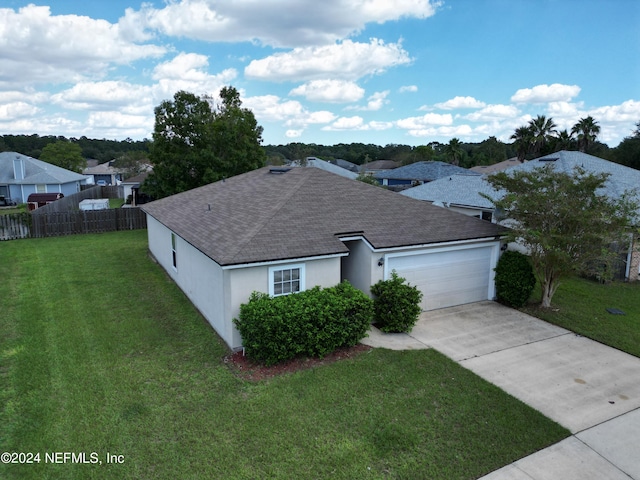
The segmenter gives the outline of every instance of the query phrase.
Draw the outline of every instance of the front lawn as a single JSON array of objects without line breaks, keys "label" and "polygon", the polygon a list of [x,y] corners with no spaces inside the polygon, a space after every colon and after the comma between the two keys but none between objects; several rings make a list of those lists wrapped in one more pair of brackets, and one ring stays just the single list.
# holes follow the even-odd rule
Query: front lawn
[{"label": "front lawn", "polygon": [[[532,315],[573,331],[579,334],[634,355],[640,358],[640,282],[630,283],[614,282],[607,284],[576,277],[563,281],[553,298],[551,309],[542,309],[531,303],[523,310]],[[615,315],[607,312],[607,308],[615,308],[624,312],[624,315]],[[532,298],[540,299],[539,288],[537,288]]]},{"label": "front lawn", "polygon": [[557,424],[433,350],[398,352],[376,349],[347,360],[259,382],[250,382],[236,377],[222,359],[229,352],[170,279],[147,257],[146,230],[0,242],[0,272],[4,281],[0,304],[0,452],[40,453],[40,463],[0,465],[0,478],[40,479],[47,478],[249,479],[264,478],[394,478],[473,479],[565,438],[569,433]]}]

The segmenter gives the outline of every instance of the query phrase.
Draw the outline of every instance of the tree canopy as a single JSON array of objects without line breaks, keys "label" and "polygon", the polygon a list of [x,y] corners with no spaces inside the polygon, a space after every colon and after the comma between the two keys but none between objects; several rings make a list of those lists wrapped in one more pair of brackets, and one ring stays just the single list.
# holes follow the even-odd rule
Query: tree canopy
[{"label": "tree canopy", "polygon": [[511,240],[517,240],[529,250],[536,275],[542,287],[541,306],[550,307],[551,300],[561,280],[569,275],[579,272],[593,271],[594,266],[606,265],[612,253],[611,244],[627,245],[628,241],[628,227],[634,222],[638,206],[630,197],[611,198],[601,192],[609,175],[588,173],[579,167],[571,174],[554,170],[553,164],[528,171],[501,172],[488,177],[488,182],[497,190],[505,193],[501,199],[492,199],[498,210],[502,212],[512,229],[510,233]]},{"label": "tree canopy", "polygon": [[43,149],[39,159],[41,160],[75,172],[81,173],[86,164],[85,160],[82,156],[82,150],[79,145],[65,140],[47,144]]},{"label": "tree canopy", "polygon": [[155,124],[150,154],[155,169],[144,184],[145,192],[157,198],[163,197],[194,188],[258,168],[265,164],[265,153],[261,146],[262,127],[258,125],[252,111],[242,107],[239,94],[234,87],[225,87],[220,91],[221,103],[216,106],[210,97],[200,97],[185,91],[178,91],[172,100],[163,101],[155,110]]}]

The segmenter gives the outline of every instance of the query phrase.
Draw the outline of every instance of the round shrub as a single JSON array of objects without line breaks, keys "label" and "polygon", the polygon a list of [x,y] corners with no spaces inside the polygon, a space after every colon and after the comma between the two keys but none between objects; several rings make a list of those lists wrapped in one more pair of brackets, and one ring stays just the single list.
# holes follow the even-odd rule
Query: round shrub
[{"label": "round shrub", "polygon": [[247,303],[241,305],[239,318],[233,320],[242,337],[246,355],[259,362],[271,365],[299,356],[322,357],[341,347],[354,345],[365,336],[369,328],[373,314],[372,301],[362,292],[356,289],[346,281],[336,286],[323,289],[317,287],[295,294],[272,297],[263,293],[254,292]]},{"label": "round shrub", "polygon": [[524,306],[528,300],[534,288],[536,281],[534,273],[528,257],[520,252],[512,251],[506,251],[502,255],[495,269],[496,274],[495,279],[497,300],[502,303],[511,307],[518,308]]},{"label": "round shrub", "polygon": [[374,321],[381,331],[389,333],[409,332],[415,324],[421,311],[420,303],[423,295],[417,287],[405,283],[405,279],[400,277],[393,271],[390,279],[380,281],[371,287],[371,291],[374,296]]}]

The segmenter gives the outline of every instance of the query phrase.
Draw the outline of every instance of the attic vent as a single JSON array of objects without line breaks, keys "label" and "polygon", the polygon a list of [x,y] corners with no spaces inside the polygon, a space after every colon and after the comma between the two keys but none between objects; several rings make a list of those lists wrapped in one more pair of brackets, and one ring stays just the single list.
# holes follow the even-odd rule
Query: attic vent
[{"label": "attic vent", "polygon": [[291,170],[291,168],[281,167],[274,167],[269,169],[269,173],[272,174],[282,174],[286,173]]},{"label": "attic vent", "polygon": [[556,161],[560,158],[558,157],[546,157],[548,158],[543,158],[539,159],[539,161],[544,162],[549,162]]}]

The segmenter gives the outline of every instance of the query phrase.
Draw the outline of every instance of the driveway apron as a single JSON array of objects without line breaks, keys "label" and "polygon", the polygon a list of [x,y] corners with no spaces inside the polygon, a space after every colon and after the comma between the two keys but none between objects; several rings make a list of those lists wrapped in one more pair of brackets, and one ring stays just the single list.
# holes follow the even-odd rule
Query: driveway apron
[{"label": "driveway apron", "polygon": [[640,480],[640,359],[494,302],[481,302],[424,313],[408,337],[413,349],[417,342],[438,350],[570,430],[574,436],[490,474],[486,479],[602,479],[629,478]]}]

